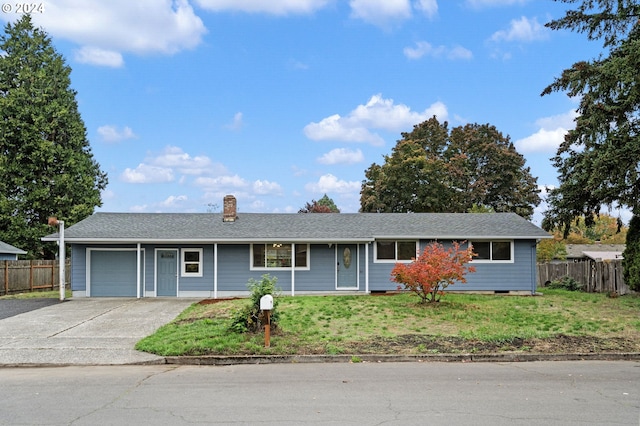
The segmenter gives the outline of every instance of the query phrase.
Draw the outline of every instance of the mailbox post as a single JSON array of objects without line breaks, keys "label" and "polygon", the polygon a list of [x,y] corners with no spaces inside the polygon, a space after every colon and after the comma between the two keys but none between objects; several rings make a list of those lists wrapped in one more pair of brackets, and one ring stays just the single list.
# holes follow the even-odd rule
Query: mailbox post
[{"label": "mailbox post", "polygon": [[263,295],[260,300],[260,309],[265,312],[266,317],[265,334],[265,347],[268,348],[270,347],[270,312],[273,308],[273,297],[270,295]]}]

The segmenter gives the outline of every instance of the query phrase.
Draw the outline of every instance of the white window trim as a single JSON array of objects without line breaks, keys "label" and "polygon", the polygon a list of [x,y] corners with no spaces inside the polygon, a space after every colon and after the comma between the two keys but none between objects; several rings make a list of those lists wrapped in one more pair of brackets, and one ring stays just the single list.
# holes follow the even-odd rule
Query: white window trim
[{"label": "white window trim", "polygon": [[[419,248],[419,240],[406,239],[390,240],[381,239],[374,241],[373,245],[374,249],[374,255],[373,257],[374,263],[411,263],[414,261],[410,259],[404,260],[398,260],[398,242],[414,242],[416,247],[415,253],[414,257],[418,258]],[[395,259],[378,259],[377,248],[379,242],[393,242],[395,245]]]},{"label": "white window trim", "polygon": [[[250,255],[249,264],[250,270],[255,271],[289,271],[293,269],[299,271],[310,270],[310,244],[295,243],[295,247],[305,246],[307,247],[306,254],[306,267],[301,267],[295,266],[295,254],[292,250],[292,263],[293,267],[271,267],[265,266],[261,267],[257,267],[253,265],[253,251],[254,245],[262,245],[266,246],[274,243],[250,243]],[[292,243],[282,243],[292,245],[292,249],[294,244]],[[266,265],[266,258],[265,263]],[[266,249],[265,252],[266,255]]]},{"label": "white window trim", "polygon": [[[501,242],[505,242],[510,243],[510,259],[508,260],[479,259],[472,258],[471,263],[487,263],[496,264],[500,263],[505,264],[514,263],[514,240],[472,240],[468,243],[472,245],[476,242],[486,242],[490,243]],[[493,257],[492,249],[493,245],[491,244],[488,246],[490,247],[491,257]]]},{"label": "white window trim", "polygon": [[[180,257],[181,271],[181,277],[203,277],[203,248],[182,248]],[[185,256],[187,252],[199,252],[199,261],[197,262],[199,267],[197,273],[191,272],[186,272],[186,264],[197,263],[195,262],[185,262]]]}]

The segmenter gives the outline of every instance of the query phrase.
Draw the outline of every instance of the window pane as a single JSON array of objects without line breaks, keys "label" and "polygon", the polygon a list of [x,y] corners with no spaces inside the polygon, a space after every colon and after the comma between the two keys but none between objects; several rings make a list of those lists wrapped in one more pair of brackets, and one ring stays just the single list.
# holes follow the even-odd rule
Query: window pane
[{"label": "window pane", "polygon": [[271,245],[267,245],[267,249],[266,258],[267,267],[291,267],[291,244],[273,244]]},{"label": "window pane", "polygon": [[395,260],[395,242],[391,241],[392,242],[377,241],[377,259],[386,259]]},{"label": "window pane", "polygon": [[510,242],[492,242],[492,260],[511,260],[511,246]]},{"label": "window pane", "polygon": [[398,260],[410,260],[416,257],[416,241],[400,241],[396,244],[398,244]]},{"label": "window pane", "polygon": [[199,264],[197,263],[187,263],[189,264],[185,264],[185,272],[188,273],[199,273]]},{"label": "window pane", "polygon": [[185,262],[199,262],[199,251],[185,251],[184,254],[184,258]]},{"label": "window pane", "polygon": [[307,251],[308,247],[305,243],[304,245],[296,245],[296,249],[295,264],[296,267],[306,267],[307,265]]},{"label": "window pane", "polygon": [[254,244],[253,247],[253,266],[256,267],[264,267],[265,265],[265,245],[263,244]]},{"label": "window pane", "polygon": [[490,246],[490,242],[472,242],[473,250],[475,254],[474,259],[485,260],[491,260]]}]

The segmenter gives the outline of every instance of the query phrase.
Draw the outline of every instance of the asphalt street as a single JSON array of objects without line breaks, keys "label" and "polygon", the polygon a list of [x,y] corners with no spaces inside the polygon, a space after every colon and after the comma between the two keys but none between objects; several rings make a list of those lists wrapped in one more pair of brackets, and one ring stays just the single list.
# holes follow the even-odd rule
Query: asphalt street
[{"label": "asphalt street", "polygon": [[100,366],[41,368],[0,368],[0,425],[113,425],[128,424],[179,425],[202,424],[231,425],[439,425],[638,425],[640,420],[640,363],[631,361],[581,361],[575,362],[485,363],[364,363],[240,365],[220,367],[155,365],[143,366]]}]

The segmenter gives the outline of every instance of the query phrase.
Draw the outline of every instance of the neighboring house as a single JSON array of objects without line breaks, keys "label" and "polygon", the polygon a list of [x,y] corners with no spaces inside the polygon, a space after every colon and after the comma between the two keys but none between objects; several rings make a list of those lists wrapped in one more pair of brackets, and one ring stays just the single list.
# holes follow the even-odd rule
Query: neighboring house
[{"label": "neighboring house", "polygon": [[27,254],[27,252],[6,243],[0,241],[0,261],[5,260],[17,260],[18,255],[23,255]]},{"label": "neighboring house", "polygon": [[625,249],[625,244],[605,244],[597,243],[595,244],[566,244],[567,258],[566,256],[567,261],[581,262],[591,260],[597,261],[604,260],[611,260],[622,259],[622,255]]},{"label": "neighboring house", "polygon": [[[451,285],[450,290],[535,293],[536,289],[536,241],[550,235],[516,214],[506,213],[460,214],[400,213],[323,213],[271,214],[237,213],[235,197],[229,196],[224,199],[223,214],[158,213],[97,213],[66,229],[65,242],[71,246],[72,265],[71,282],[74,297],[91,296],[159,297],[167,296],[216,298],[247,293],[247,280],[267,274],[277,277],[277,285],[286,294],[314,293],[347,291],[364,293],[396,290],[398,285],[390,280],[390,273],[396,262],[408,262],[430,242],[436,240],[447,244],[454,240],[471,242],[478,257],[472,260],[477,272],[467,275],[468,283]],[[58,241],[58,234],[44,237],[44,241]]]}]

